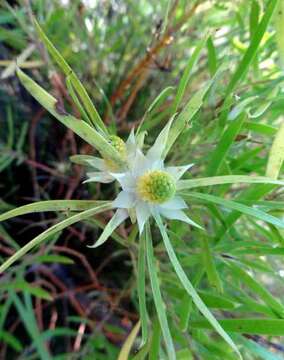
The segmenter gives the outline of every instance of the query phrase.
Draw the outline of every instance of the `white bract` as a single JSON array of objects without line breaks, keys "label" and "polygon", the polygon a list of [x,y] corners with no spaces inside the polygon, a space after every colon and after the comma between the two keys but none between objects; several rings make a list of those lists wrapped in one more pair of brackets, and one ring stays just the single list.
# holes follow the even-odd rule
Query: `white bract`
[{"label": "white bract", "polygon": [[122,190],[113,202],[113,208],[117,209],[115,214],[105,228],[97,242],[89,247],[97,247],[107,240],[111,234],[126,218],[130,217],[133,222],[137,221],[140,234],[143,232],[144,226],[148,219],[152,216],[161,215],[168,219],[180,220],[189,224],[200,228],[200,226],[190,219],[183,210],[188,207],[184,200],[176,194],[176,190],[179,180],[182,176],[193,164],[182,166],[172,167],[174,166],[166,167],[164,164],[164,155],[170,127],[172,121],[170,121],[161,132],[153,145],[148,151],[146,155],[144,155],[133,131],[131,133],[126,143],[126,169],[113,171],[108,165],[108,161],[96,158],[94,161],[90,160],[89,164],[97,168],[100,172],[92,173],[88,173],[89,179],[86,181],[110,182],[116,179],[120,185]]}]

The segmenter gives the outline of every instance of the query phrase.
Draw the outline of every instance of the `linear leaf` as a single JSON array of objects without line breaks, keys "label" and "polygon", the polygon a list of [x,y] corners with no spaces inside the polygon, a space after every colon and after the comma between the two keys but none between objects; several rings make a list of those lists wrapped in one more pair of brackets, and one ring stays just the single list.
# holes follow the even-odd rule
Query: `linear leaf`
[{"label": "linear leaf", "polygon": [[15,351],[20,352],[24,351],[23,350],[23,347],[20,341],[13,335],[9,332],[4,330],[0,330],[0,339],[2,343],[5,343],[12,347]]},{"label": "linear leaf", "polygon": [[[276,186],[272,184],[256,184],[258,185],[251,186],[243,191],[242,192],[237,198],[236,200],[240,201],[241,202],[245,200],[247,201],[251,201],[252,205],[276,188]],[[229,215],[225,217],[224,222],[226,223],[226,227],[222,226],[218,231],[216,235],[216,242],[221,242],[223,239],[226,233],[242,215],[244,213],[242,213],[238,211],[232,211]]]},{"label": "linear leaf", "polygon": [[141,323],[142,331],[142,342],[141,346],[142,346],[146,343],[148,336],[147,313],[146,302],[146,298],[145,279],[146,275],[145,252],[145,236],[141,236],[139,243],[138,266],[138,287],[137,285],[139,304],[139,311]]},{"label": "linear leaf", "polygon": [[225,97],[227,97],[233,92],[237,85],[242,79],[245,75],[250,65],[253,61],[256,54],[259,46],[267,28],[270,20],[273,14],[278,1],[279,0],[270,0],[262,18],[254,32],[251,42],[244,55],[241,62],[236,69],[228,85],[226,90]]},{"label": "linear leaf", "polygon": [[[278,130],[270,150],[268,162],[267,164],[266,175],[274,179],[277,179],[284,159],[284,121]],[[282,120],[284,120],[284,119],[283,117]]]},{"label": "linear leaf", "polygon": [[209,159],[207,171],[207,176],[213,176],[218,173],[218,171],[228,152],[240,130],[246,117],[246,114],[241,114],[234,120],[230,122],[228,126],[223,133],[217,145]]},{"label": "linear leaf", "polygon": [[17,74],[21,82],[28,92],[47,110],[62,123],[73,131],[79,136],[87,142],[94,147],[104,156],[110,158],[114,160],[119,164],[124,164],[119,154],[110,144],[104,136],[103,136],[92,127],[84,121],[76,118],[73,116],[68,114],[66,115],[57,110],[56,105],[58,101],[42,88],[33,80],[23,72],[19,69],[17,69]]},{"label": "linear leaf", "polygon": [[129,355],[134,342],[137,336],[141,326],[140,321],[138,321],[131,331],[126,340],[122,346],[121,350],[118,357],[118,360],[127,360],[129,359]]},{"label": "linear leaf", "polygon": [[4,282],[0,284],[0,290],[5,290],[5,291],[9,290],[22,291],[26,291],[35,296],[46,300],[52,300],[52,298],[50,294],[45,290],[37,286],[32,285],[27,282],[23,280],[17,280],[8,283],[4,283]]},{"label": "linear leaf", "polygon": [[184,71],[181,79],[178,86],[176,96],[174,100],[172,114],[176,113],[183,99],[192,71],[192,70],[196,63],[199,58],[200,54],[202,50],[206,44],[209,34],[206,34],[198,43],[194,50]]},{"label": "linear leaf", "polygon": [[238,355],[241,360],[242,357],[237,347],[230,337],[224,330],[204,303],[192,285],[180,264],[175,253],[168,236],[159,214],[155,214],[155,220],[158,226],[162,236],[168,255],[178,277],[185,289],[192,298],[196,306],[199,310],[206,318],[212,326],[219,334],[230,346]]},{"label": "linear leaf", "polygon": [[177,189],[180,190],[189,189],[197,187],[209,186],[216,185],[225,184],[248,183],[256,183],[273,184],[284,185],[284,181],[278,180],[272,178],[261,176],[256,176],[234,175],[230,175],[226,176],[219,176],[202,178],[196,179],[184,180],[180,180],[177,184]]},{"label": "linear leaf", "polygon": [[[233,332],[248,334],[268,335],[275,336],[284,336],[284,320],[278,319],[266,319],[254,318],[252,319],[220,319],[219,321],[226,331]],[[190,325],[194,328],[208,329],[212,328],[211,324],[205,320],[198,321],[192,321]]]},{"label": "linear leaf", "polygon": [[40,244],[49,237],[69,226],[75,223],[86,219],[96,214],[107,210],[111,208],[111,203],[106,203],[106,204],[95,207],[74,215],[54,225],[33,239],[20,249],[3,263],[0,267],[0,273],[6,270],[11,265],[18,260],[29,251],[36,246]]},{"label": "linear leaf", "polygon": [[84,105],[89,116],[92,122],[97,128],[101,130],[106,134],[108,133],[107,129],[104,124],[90,98],[81,82],[74,72],[48,38],[40,26],[38,22],[34,19],[35,26],[38,32],[41,39],[54,59],[65,74],[67,76],[68,76],[72,84],[76,90],[81,100]]},{"label": "linear leaf", "polygon": [[258,294],[262,301],[276,313],[283,318],[284,316],[284,307],[274,296],[249,274],[239,266],[231,262],[229,263],[227,262],[231,270],[237,279],[241,279],[243,283],[245,283],[248,288]]},{"label": "linear leaf", "polygon": [[36,348],[40,359],[45,360],[50,360],[51,358],[48,352],[45,344],[41,336],[39,336],[40,332],[38,328],[37,324],[33,310],[29,305],[29,297],[27,293],[24,294],[26,304],[24,305],[18,296],[14,293],[10,292],[10,297],[12,298],[13,302],[25,327],[33,342],[34,347]]},{"label": "linear leaf", "polygon": [[183,193],[184,196],[198,199],[203,200],[224,206],[231,209],[236,210],[244,214],[252,216],[276,226],[281,227],[279,228],[284,228],[284,222],[281,220],[273,216],[262,211],[242,204],[234,201],[221,198],[213,195],[198,193]]},{"label": "linear leaf", "polygon": [[40,263],[49,263],[66,264],[74,264],[74,260],[66,256],[60,255],[40,255],[33,259],[33,262]]},{"label": "linear leaf", "polygon": [[49,200],[45,201],[42,201],[21,206],[12,210],[0,215],[0,221],[3,221],[13,217],[19,216],[31,213],[40,212],[44,212],[55,211],[53,212],[63,211],[67,212],[72,211],[80,211],[90,209],[96,206],[103,205],[107,203],[106,201],[86,200]]},{"label": "linear leaf", "polygon": [[205,87],[197,91],[188,102],[183,109],[179,115],[177,116],[171,129],[167,144],[166,152],[167,154],[178,137],[190,122],[194,116],[199,110],[203,104],[203,100],[208,91],[212,84],[211,80]]},{"label": "linear leaf", "polygon": [[150,126],[152,122],[153,121],[149,121],[150,119],[152,120],[152,118],[151,113],[152,115],[155,109],[156,111],[159,107],[168,97],[174,90],[175,88],[171,86],[169,86],[162,90],[159,94],[153,101],[148,108],[144,116],[137,129],[136,135],[137,134],[143,130],[147,130]]},{"label": "linear leaf", "polygon": [[283,360],[283,356],[279,355],[279,356],[274,352],[268,350],[263,346],[259,344],[252,340],[248,340],[248,339],[242,336],[239,336],[238,340],[242,343],[243,343],[247,350],[249,350],[253,353],[258,357],[264,360]]},{"label": "linear leaf", "polygon": [[154,255],[152,243],[152,239],[149,224],[147,224],[145,233],[146,239],[146,251],[148,268],[149,274],[153,295],[155,305],[157,313],[165,343],[168,354],[169,360],[175,360],[176,358],[174,346],[172,338],[170,332],[167,318],[165,309],[165,305],[162,299],[157,272],[157,267],[156,267]]},{"label": "linear leaf", "polygon": [[207,41],[207,45],[208,61],[208,67],[210,72],[212,76],[214,75],[217,69],[217,58],[216,51],[212,37],[213,36],[210,36]]},{"label": "linear leaf", "polygon": [[156,317],[153,322],[153,330],[151,342],[151,345],[149,353],[149,360],[154,360],[158,359],[159,355],[160,342],[161,332],[161,328],[158,320]]},{"label": "linear leaf", "polygon": [[245,121],[243,125],[243,129],[244,128],[256,133],[267,136],[271,136],[277,133],[277,128],[270,125],[264,124],[259,123],[251,121]]},{"label": "linear leaf", "polygon": [[232,301],[226,297],[222,296],[224,295],[210,293],[207,291],[198,291],[198,293],[201,298],[207,306],[211,308],[229,309],[233,310],[232,309],[236,308],[237,304]]},{"label": "linear leaf", "polygon": [[205,267],[209,283],[214,287],[216,288],[218,292],[222,293],[223,292],[223,288],[222,283],[216,268],[213,255],[212,254],[206,234],[200,234],[200,236],[202,243],[202,249],[204,265]]}]

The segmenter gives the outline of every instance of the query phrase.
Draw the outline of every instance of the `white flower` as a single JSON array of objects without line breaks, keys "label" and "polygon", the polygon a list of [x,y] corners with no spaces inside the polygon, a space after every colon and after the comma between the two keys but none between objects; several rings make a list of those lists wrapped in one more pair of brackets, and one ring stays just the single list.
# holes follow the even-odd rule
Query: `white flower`
[{"label": "white flower", "polygon": [[[84,181],[84,183],[93,182],[109,183],[114,181],[115,177],[111,174],[122,170],[115,164],[113,160],[107,159],[103,159],[91,156],[87,156],[84,162],[88,165],[100,171],[92,172],[87,172],[88,179]],[[109,139],[110,142],[120,154],[123,159],[126,159],[127,155],[127,147],[123,140],[118,137],[113,135]]]},{"label": "white flower", "polygon": [[106,170],[104,160],[102,162],[97,161],[92,164],[103,172],[88,174],[91,178],[86,181],[98,181],[116,179],[119,183],[122,189],[113,203],[113,208],[117,209],[115,214],[105,228],[97,242],[89,247],[97,247],[107,240],[111,234],[126,218],[130,217],[133,222],[137,221],[140,234],[142,233],[145,224],[150,217],[159,214],[168,219],[173,219],[180,220],[189,224],[200,228],[200,226],[190,219],[183,210],[188,207],[184,200],[176,194],[176,190],[179,180],[182,176],[193,164],[183,166],[171,167],[164,166],[164,155],[169,131],[172,121],[170,121],[161,132],[153,145],[148,151],[146,155],[144,155],[132,130],[126,145],[126,158],[127,168],[122,172],[114,172]]}]

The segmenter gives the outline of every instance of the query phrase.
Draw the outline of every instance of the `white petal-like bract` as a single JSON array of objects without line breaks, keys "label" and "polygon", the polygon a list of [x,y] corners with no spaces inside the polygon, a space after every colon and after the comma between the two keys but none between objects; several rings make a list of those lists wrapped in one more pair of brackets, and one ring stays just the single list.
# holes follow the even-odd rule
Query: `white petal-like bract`
[{"label": "white petal-like bract", "polygon": [[88,163],[88,164],[96,169],[103,171],[106,171],[105,161],[102,159],[96,157],[92,157],[92,159],[88,160],[85,161]]},{"label": "white petal-like bract", "polygon": [[114,181],[115,180],[113,176],[106,172],[90,172],[92,173],[87,173],[88,179],[83,182],[83,183],[94,182],[109,183]]},{"label": "white petal-like bract", "polygon": [[169,131],[172,124],[173,118],[166,124],[166,125],[160,133],[157,138],[153,146],[148,150],[146,158],[151,161],[155,161],[159,159],[163,160],[163,153],[166,147]]},{"label": "white petal-like bract", "polygon": [[175,210],[184,209],[188,207],[184,200],[179,196],[175,196],[174,198],[160,205],[160,208],[163,209],[169,209],[167,210],[173,209]]},{"label": "white petal-like bract", "polygon": [[162,209],[160,212],[163,216],[171,220],[179,220],[187,223],[191,225],[199,228],[202,229],[202,227],[189,218],[182,210],[178,210]]},{"label": "white petal-like bract", "polygon": [[175,180],[179,180],[187,170],[191,168],[194,164],[188,164],[188,165],[172,167],[168,167],[166,168],[167,172],[168,172],[173,176]]},{"label": "white petal-like bract", "polygon": [[151,212],[149,206],[146,202],[140,201],[138,201],[135,210],[136,210],[136,214],[139,231],[140,234],[142,234],[144,227],[145,224],[151,215]]},{"label": "white petal-like bract", "polygon": [[108,223],[104,229],[103,233],[102,233],[97,241],[92,245],[91,245],[87,247],[94,248],[95,248],[103,244],[109,237],[113,232],[128,216],[128,212],[122,209],[118,209],[112,218]]},{"label": "white petal-like bract", "polygon": [[136,197],[134,193],[133,192],[121,191],[113,202],[113,207],[116,208],[120,208],[125,209],[134,207],[136,202]]}]

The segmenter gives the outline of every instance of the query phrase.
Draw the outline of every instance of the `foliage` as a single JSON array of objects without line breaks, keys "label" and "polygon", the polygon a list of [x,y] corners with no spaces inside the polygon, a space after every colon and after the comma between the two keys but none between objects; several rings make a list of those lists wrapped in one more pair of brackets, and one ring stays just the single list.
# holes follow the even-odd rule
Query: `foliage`
[{"label": "foliage", "polygon": [[[64,5],[57,1],[44,1],[23,2],[24,6],[1,5],[0,22],[4,25],[0,32],[3,54],[0,92],[2,131],[0,138],[1,203],[0,230],[2,263],[0,329],[1,357],[21,358],[170,359],[281,359],[284,353],[283,342],[284,331],[283,274],[280,261],[284,253],[282,211],[283,207],[281,170],[283,159],[283,73],[281,62],[283,51],[281,41],[283,0],[218,1],[107,1],[105,7],[98,1],[94,7],[77,1]],[[119,191],[117,184],[80,184],[85,176],[85,165],[89,166],[96,149],[103,158],[123,168],[124,160],[109,139],[115,133],[125,140],[134,126],[138,143],[145,143],[146,149],[160,141],[164,158],[172,165],[195,164],[177,184],[177,192],[189,205],[188,213],[194,224],[201,224],[202,229],[174,220],[166,221],[156,212],[140,235],[135,223],[129,221],[116,228],[122,222],[113,217],[112,203]],[[101,246],[93,250],[84,246],[96,242]],[[17,57],[17,68],[11,59]],[[71,168],[69,157],[75,163]],[[38,101],[33,101],[28,92]]]}]

